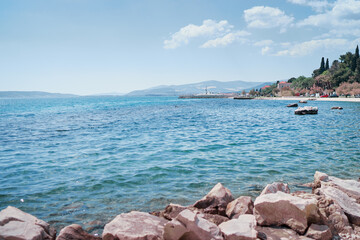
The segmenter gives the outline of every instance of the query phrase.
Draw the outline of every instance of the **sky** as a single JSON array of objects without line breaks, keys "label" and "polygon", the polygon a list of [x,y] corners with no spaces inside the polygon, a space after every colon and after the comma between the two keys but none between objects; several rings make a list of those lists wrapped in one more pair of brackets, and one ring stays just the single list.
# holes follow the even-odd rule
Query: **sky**
[{"label": "sky", "polygon": [[360,1],[349,0],[162,0],[17,0],[0,0],[0,91],[42,91],[81,94],[120,93],[162,85],[177,85],[210,80],[227,81],[241,80],[245,81],[260,82],[283,80],[302,75],[311,76],[312,71],[320,66],[321,57],[329,58],[330,63],[348,51],[354,52],[356,45],[360,43]]}]

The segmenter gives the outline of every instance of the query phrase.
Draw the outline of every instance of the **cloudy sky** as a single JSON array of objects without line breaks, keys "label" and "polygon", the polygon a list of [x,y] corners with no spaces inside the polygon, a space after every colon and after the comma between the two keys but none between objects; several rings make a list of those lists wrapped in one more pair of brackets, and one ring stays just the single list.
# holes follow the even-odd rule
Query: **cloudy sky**
[{"label": "cloudy sky", "polygon": [[230,81],[234,80],[255,81],[275,81],[301,75],[310,76],[313,69],[319,67],[321,57],[329,58],[330,63],[347,51],[353,51],[360,42],[360,1],[350,0],[248,0],[167,0],[56,0],[50,1],[0,0],[0,90],[34,90],[82,94],[117,92],[125,93],[137,89],[142,89],[154,86],[191,83],[209,80]]}]

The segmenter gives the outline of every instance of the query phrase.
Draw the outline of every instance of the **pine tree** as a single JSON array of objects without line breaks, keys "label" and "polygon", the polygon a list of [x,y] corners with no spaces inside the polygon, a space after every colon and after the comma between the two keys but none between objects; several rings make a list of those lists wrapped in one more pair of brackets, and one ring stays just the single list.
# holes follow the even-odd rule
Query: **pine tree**
[{"label": "pine tree", "polygon": [[329,59],[327,57],[325,68],[325,70],[329,70]]},{"label": "pine tree", "polygon": [[355,51],[355,55],[354,53],[351,64],[351,70],[354,71],[355,71],[355,70],[357,66],[357,59],[359,59],[359,51],[358,44]]},{"label": "pine tree", "polygon": [[325,71],[325,64],[324,57],[322,57],[321,63],[319,71],[320,75],[321,74]]}]

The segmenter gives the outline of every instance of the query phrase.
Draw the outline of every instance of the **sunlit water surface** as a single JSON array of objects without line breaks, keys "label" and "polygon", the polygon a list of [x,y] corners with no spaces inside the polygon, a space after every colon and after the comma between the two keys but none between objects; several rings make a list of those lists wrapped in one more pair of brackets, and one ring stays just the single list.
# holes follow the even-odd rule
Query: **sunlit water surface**
[{"label": "sunlit water surface", "polygon": [[[312,181],[315,169],[340,177],[357,179],[360,175],[360,103],[309,101],[307,105],[319,107],[319,115],[294,116],[294,109],[285,106],[296,101],[241,100],[223,99],[188,99],[166,98],[82,97],[59,99],[0,99],[0,209],[10,205],[17,207],[50,223],[58,229],[73,223],[79,223],[92,233],[100,233],[104,224],[120,213],[132,210],[149,211],[162,209],[170,202],[188,205],[205,195],[217,182],[222,182],[236,197],[242,195],[256,196],[267,183],[282,181],[289,183],[292,190],[304,190],[298,185]],[[344,110],[330,110],[332,106],[342,106]]]}]

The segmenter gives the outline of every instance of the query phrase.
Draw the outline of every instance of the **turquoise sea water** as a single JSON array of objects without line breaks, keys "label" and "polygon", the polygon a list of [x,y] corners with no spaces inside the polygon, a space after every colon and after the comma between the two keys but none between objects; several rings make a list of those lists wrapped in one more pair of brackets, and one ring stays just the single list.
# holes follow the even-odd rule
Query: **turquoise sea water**
[{"label": "turquoise sea water", "polygon": [[[232,191],[235,196],[244,195],[256,196],[267,183],[282,181],[289,183],[292,190],[304,190],[298,185],[312,181],[315,169],[340,177],[357,179],[360,175],[360,103],[309,101],[307,105],[319,107],[319,115],[294,116],[294,109],[285,106],[296,101],[237,100],[227,99],[184,99],[170,98],[81,97],[58,99],[0,99],[0,210],[11,204],[50,223],[57,228],[77,222],[92,232],[101,232],[101,227],[119,213],[132,210],[149,211],[162,209],[170,202],[188,205],[205,195],[217,182],[221,182]],[[345,110],[329,110],[333,106],[342,106]]]}]

